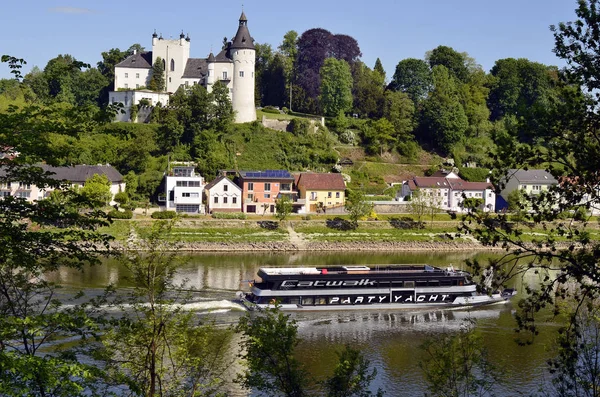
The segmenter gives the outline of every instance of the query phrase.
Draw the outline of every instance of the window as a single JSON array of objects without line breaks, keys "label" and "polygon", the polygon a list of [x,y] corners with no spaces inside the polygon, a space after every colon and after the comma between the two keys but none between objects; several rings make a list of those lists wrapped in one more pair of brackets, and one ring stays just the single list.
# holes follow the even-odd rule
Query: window
[{"label": "window", "polygon": [[175,71],[175,64],[174,59],[171,59],[170,65],[170,69],[171,71]]},{"label": "window", "polygon": [[31,192],[29,191],[19,191],[21,192],[17,192],[17,197],[22,198],[29,198]]},{"label": "window", "polygon": [[182,197],[193,198],[197,198],[199,197],[199,193],[195,192],[184,192],[183,194],[182,192]]},{"label": "window", "polygon": [[317,192],[311,192],[310,199],[312,200],[316,200],[317,198]]},{"label": "window", "polygon": [[213,200],[214,203],[217,204],[219,203],[219,200],[217,196],[215,196]]},{"label": "window", "polygon": [[124,76],[126,78],[128,78],[128,73],[125,73]]},{"label": "window", "polygon": [[139,84],[136,84],[136,89],[139,89],[140,85],[139,87]]},{"label": "window", "polygon": [[0,185],[0,189],[10,189],[10,182],[1,182]]},{"label": "window", "polygon": [[336,192],[336,198],[340,198],[340,192]]},{"label": "window", "polygon": [[269,199],[271,197],[270,193],[265,193],[264,196],[265,199]]},{"label": "window", "polygon": [[223,187],[223,191],[226,192],[228,191],[228,185],[224,185]]},{"label": "window", "polygon": [[185,81],[185,85],[186,87],[190,84],[189,83],[188,81]]},{"label": "window", "polygon": [[249,191],[253,191],[253,182],[249,182],[248,185],[248,189]]},{"label": "window", "polygon": [[174,167],[173,172],[173,176],[180,177],[191,177],[192,175],[193,167]]},{"label": "window", "polygon": [[248,205],[246,211],[246,212],[251,213],[256,213],[256,205]]},{"label": "window", "polygon": [[239,77],[244,77],[244,71],[239,71]]},{"label": "window", "polygon": [[169,77],[169,82],[171,82],[171,77]]},{"label": "window", "polygon": [[183,205],[179,204],[177,205],[176,206],[176,212],[196,213],[200,212],[199,211],[199,207],[198,205],[194,205],[184,204]]},{"label": "window", "polygon": [[139,73],[136,73],[136,79],[139,79],[140,76]]},{"label": "window", "polygon": [[491,198],[492,197],[492,193],[490,193],[492,192],[488,193],[488,197]]},{"label": "window", "polygon": [[224,197],[223,200],[223,204],[227,204],[228,202],[228,197]]},{"label": "window", "polygon": [[31,189],[31,185],[27,183],[19,182],[19,189],[25,189],[29,190]]},{"label": "window", "polygon": [[[128,88],[128,84],[126,82],[124,85],[124,88]],[[127,104],[127,98],[126,96],[125,101]]]},{"label": "window", "polygon": [[8,197],[12,194],[11,193],[10,191],[0,191],[0,197]]},{"label": "window", "polygon": [[223,80],[227,80],[228,79],[227,72],[228,71],[223,71],[222,74],[222,78]]},{"label": "window", "polygon": [[326,197],[331,198],[332,198],[332,192],[328,192],[328,196]]},{"label": "window", "polygon": [[237,197],[233,197],[232,200],[232,204],[237,204]]},{"label": "window", "polygon": [[254,199],[254,195],[253,193],[249,193],[248,195],[248,199],[252,201]]},{"label": "window", "polygon": [[291,189],[291,185],[288,183],[282,183],[281,185],[281,189],[279,190],[284,191],[290,191]]},{"label": "window", "polygon": [[264,186],[264,190],[267,191],[271,191],[271,183],[265,183]]}]

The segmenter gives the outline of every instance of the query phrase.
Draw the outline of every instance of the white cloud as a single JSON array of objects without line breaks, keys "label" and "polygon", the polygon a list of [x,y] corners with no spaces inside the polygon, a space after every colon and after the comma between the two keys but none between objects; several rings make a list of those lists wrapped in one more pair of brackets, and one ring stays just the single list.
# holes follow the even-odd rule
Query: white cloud
[{"label": "white cloud", "polygon": [[49,8],[49,11],[54,13],[71,14],[91,14],[96,13],[96,11],[89,9],[85,8],[75,7],[66,6],[64,7],[57,7]]}]

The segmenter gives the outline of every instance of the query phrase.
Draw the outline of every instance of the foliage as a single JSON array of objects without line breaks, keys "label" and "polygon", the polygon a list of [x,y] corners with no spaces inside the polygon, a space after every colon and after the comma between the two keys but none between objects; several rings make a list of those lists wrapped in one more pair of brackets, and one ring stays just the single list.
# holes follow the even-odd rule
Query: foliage
[{"label": "foliage", "polygon": [[410,204],[408,205],[408,209],[411,214],[417,218],[417,224],[422,224],[422,220],[427,212],[429,205],[429,196],[424,192],[420,190],[417,190],[411,193],[410,200]]},{"label": "foliage", "polygon": [[433,83],[429,66],[425,61],[413,58],[408,58],[399,62],[396,67],[395,72],[388,88],[394,91],[399,91],[407,94],[415,105],[425,99],[432,87]]},{"label": "foliage", "polygon": [[152,71],[149,83],[148,84],[148,89],[152,91],[160,92],[164,91],[166,86],[165,81],[165,69],[162,58],[158,56],[152,66]]},{"label": "foliage", "polygon": [[485,182],[489,178],[491,170],[487,168],[460,167],[459,168],[459,174],[461,178],[467,181],[474,182]]},{"label": "foliage", "polygon": [[309,120],[305,119],[297,118],[291,119],[288,128],[293,134],[297,136],[304,135],[308,134],[311,126]]},{"label": "foliage", "polygon": [[294,355],[294,351],[300,341],[297,335],[297,325],[295,320],[291,320],[289,315],[284,314],[275,307],[265,309],[258,314],[248,313],[240,318],[236,331],[242,333],[244,338],[241,344],[243,351],[241,357],[245,360],[247,367],[238,377],[238,381],[246,388],[253,388],[264,393],[277,393],[289,397],[299,397],[307,395],[307,387],[309,383],[308,375]]},{"label": "foliage", "polygon": [[293,204],[289,196],[285,195],[281,195],[276,201],[275,207],[276,211],[275,217],[280,221],[284,221],[289,215],[292,211],[293,207]]},{"label": "foliage", "polygon": [[89,200],[95,208],[105,206],[112,200],[112,194],[110,190],[111,186],[111,183],[107,176],[103,174],[102,175],[94,174],[93,176],[86,180],[84,185],[80,193]]},{"label": "foliage", "polygon": [[375,368],[369,375],[369,370],[370,362],[362,354],[359,350],[353,348],[349,345],[346,345],[343,351],[337,353],[339,361],[335,368],[332,376],[324,382],[325,390],[325,395],[329,397],[369,397],[374,395],[378,397],[383,396],[384,392],[380,389],[375,394],[368,390],[369,384],[376,378],[377,371]]},{"label": "foliage", "polygon": [[117,203],[121,205],[124,205],[128,203],[129,201],[129,195],[125,192],[119,192],[114,196],[113,200]]},{"label": "foliage", "polygon": [[220,375],[224,369],[223,352],[230,341],[230,333],[224,330],[216,330],[212,324],[202,324],[193,313],[184,310],[184,305],[193,298],[186,290],[185,282],[176,285],[174,279],[175,273],[182,264],[182,256],[177,254],[178,245],[169,238],[171,223],[155,222],[151,231],[143,239],[127,249],[120,258],[130,273],[133,287],[122,304],[117,305],[125,314],[113,321],[103,338],[103,348],[100,353],[112,376],[119,377],[127,388],[134,393],[145,396],[190,395],[216,396],[221,382]]},{"label": "foliage", "polygon": [[156,211],[151,214],[151,218],[154,219],[173,219],[177,217],[177,213],[175,211],[171,211],[167,210],[168,211]]},{"label": "foliage", "polygon": [[245,213],[241,212],[227,213],[229,212],[213,212],[211,215],[212,218],[217,219],[239,219],[244,220],[242,219],[247,219],[247,215]]},{"label": "foliage", "polygon": [[427,59],[432,70],[437,66],[444,66],[448,71],[452,77],[462,82],[466,82],[470,72],[467,65],[467,55],[463,53],[459,53],[451,47],[440,45],[427,54]]},{"label": "foliage", "polygon": [[473,324],[466,323],[462,325],[460,330],[455,334],[446,333],[439,336],[429,338],[421,347],[425,353],[425,357],[420,364],[432,396],[452,397],[478,395],[488,395],[496,384],[501,381],[501,374],[489,359],[480,337],[476,335]]},{"label": "foliage", "polygon": [[324,114],[331,117],[336,116],[341,113],[346,113],[352,108],[352,76],[349,65],[343,60],[338,60],[334,58],[326,58],[320,71],[321,83],[321,90],[319,98]]},{"label": "foliage", "polygon": [[366,201],[365,196],[362,190],[353,190],[348,192],[345,207],[349,214],[350,219],[354,225],[358,226],[358,220],[370,214],[373,208],[373,204]]},{"label": "foliage", "polygon": [[132,211],[127,209],[123,211],[117,210],[118,209],[114,209],[110,211],[107,213],[109,219],[132,219],[133,217],[133,213]]},{"label": "foliage", "polygon": [[382,68],[381,63],[378,58],[380,69],[379,71],[369,69],[363,62],[359,61],[355,62],[352,66],[352,73],[354,82],[352,87],[353,105],[352,112],[368,118],[379,118],[382,114],[382,106],[384,94],[384,85],[385,73]]}]

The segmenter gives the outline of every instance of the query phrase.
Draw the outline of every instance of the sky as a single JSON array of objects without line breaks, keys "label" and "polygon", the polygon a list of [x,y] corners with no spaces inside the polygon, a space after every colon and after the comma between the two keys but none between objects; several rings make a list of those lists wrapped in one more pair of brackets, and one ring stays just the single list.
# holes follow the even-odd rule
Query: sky
[{"label": "sky", "polygon": [[[460,52],[467,52],[488,72],[497,60],[505,58],[524,58],[550,65],[565,65],[552,52],[554,41],[549,25],[575,20],[576,0],[378,0],[362,1],[306,0],[285,2],[280,0],[245,0],[238,2],[183,0],[173,1],[83,0],[2,0],[0,7],[0,55],[7,54],[26,60],[25,72],[36,66],[43,68],[50,59],[60,54],[70,54],[80,61],[94,65],[101,59],[101,53],[115,47],[125,51],[134,42],[151,50],[151,36],[155,29],[166,38],[177,38],[182,30],[191,37],[191,57],[206,58],[211,50],[218,51],[225,36],[231,39],[236,32],[242,8],[247,15],[249,31],[257,43],[269,43],[276,49],[287,31],[294,30],[300,34],[308,29],[320,27],[336,33],[351,35],[359,42],[363,61],[372,68],[377,58],[381,59],[389,82],[398,62],[406,58],[424,58],[425,53],[440,45],[450,46]],[[7,64],[0,64],[0,78],[11,77]]]}]

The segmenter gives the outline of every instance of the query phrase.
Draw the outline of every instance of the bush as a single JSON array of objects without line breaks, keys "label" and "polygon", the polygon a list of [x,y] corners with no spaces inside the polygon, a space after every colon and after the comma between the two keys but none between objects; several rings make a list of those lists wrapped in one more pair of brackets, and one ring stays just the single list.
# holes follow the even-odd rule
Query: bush
[{"label": "bush", "polygon": [[345,130],[345,131],[339,134],[339,139],[341,143],[348,144],[352,144],[356,141],[356,137],[353,131],[349,130]]},{"label": "bush", "polygon": [[177,215],[178,214],[174,211],[156,211],[158,212],[153,212],[151,216],[152,219],[174,219]]},{"label": "bush", "polygon": [[263,108],[262,111],[266,113],[279,114],[281,113],[279,109],[277,109],[272,106],[267,106]]},{"label": "bush", "polygon": [[295,118],[290,121],[288,128],[290,132],[291,132],[296,136],[306,135],[309,131],[310,123],[307,119]]},{"label": "bush", "polygon": [[395,218],[396,217],[388,219],[391,226],[397,229],[423,229],[424,227],[423,222],[419,222],[415,221],[410,217],[403,217]]},{"label": "bush", "polygon": [[305,221],[310,221],[312,219],[311,215],[307,214],[308,215],[303,215],[301,219]]},{"label": "bush", "polygon": [[486,168],[477,168],[459,167],[459,174],[461,178],[467,181],[474,182],[485,182],[489,175],[490,170]]},{"label": "bush", "polygon": [[269,230],[275,230],[279,228],[279,223],[274,221],[259,221],[258,224],[261,228]]},{"label": "bush", "polygon": [[353,230],[357,229],[358,225],[357,222],[353,222],[349,220],[338,217],[335,218],[326,220],[326,226],[329,228],[342,231],[346,231]]},{"label": "bush", "polygon": [[131,210],[119,211],[120,210],[113,209],[107,214],[109,218],[116,219],[132,219],[133,217],[133,213]]},{"label": "bush", "polygon": [[228,213],[226,212],[213,212],[211,216],[215,219],[247,219],[247,215],[245,213],[239,212]]}]

